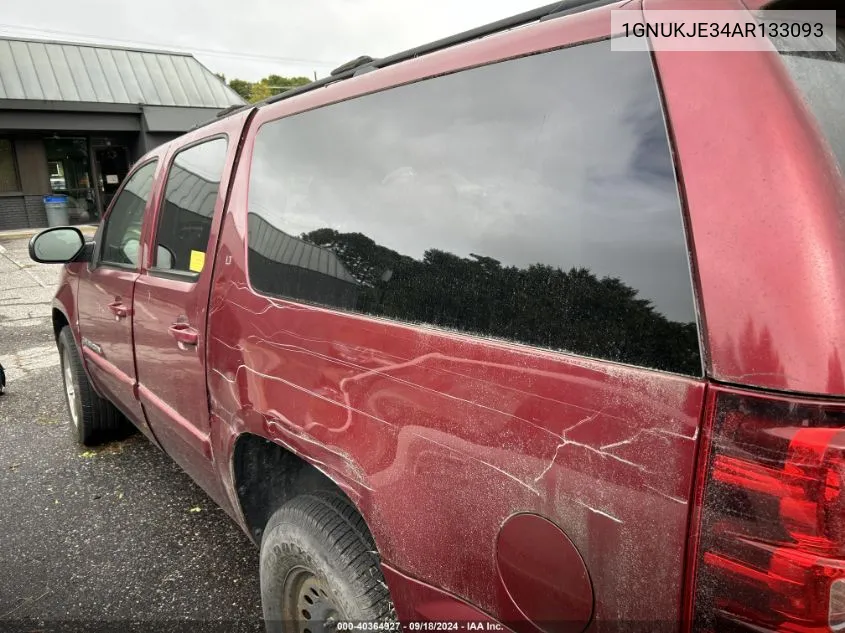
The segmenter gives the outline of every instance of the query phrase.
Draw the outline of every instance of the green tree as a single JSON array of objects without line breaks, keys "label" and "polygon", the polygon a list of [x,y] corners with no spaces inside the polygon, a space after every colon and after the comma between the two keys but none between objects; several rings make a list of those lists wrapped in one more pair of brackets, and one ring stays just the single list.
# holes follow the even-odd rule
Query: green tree
[{"label": "green tree", "polygon": [[272,74],[261,80],[262,83],[266,83],[274,95],[291,89],[297,87],[308,84],[311,80],[306,77],[301,76],[295,77],[285,77],[273,74]]},{"label": "green tree", "polygon": [[[310,83],[312,81],[305,76],[291,77],[286,77],[274,74],[272,74],[256,82],[250,82],[235,78],[228,82],[228,86],[244,99],[252,103],[259,101],[288,90]],[[217,74],[220,78],[225,80],[225,77],[221,74]]]},{"label": "green tree", "polygon": [[286,85],[288,78],[283,77],[275,74],[271,74],[261,80],[261,81],[269,86],[273,87]]},{"label": "green tree", "polygon": [[272,92],[267,84],[262,82],[257,82],[252,84],[251,85],[248,100],[251,104],[257,102],[272,96]]},{"label": "green tree", "polygon": [[228,82],[229,87],[233,90],[245,100],[249,100],[250,96],[251,86],[250,82],[244,80],[238,79],[233,79]]}]

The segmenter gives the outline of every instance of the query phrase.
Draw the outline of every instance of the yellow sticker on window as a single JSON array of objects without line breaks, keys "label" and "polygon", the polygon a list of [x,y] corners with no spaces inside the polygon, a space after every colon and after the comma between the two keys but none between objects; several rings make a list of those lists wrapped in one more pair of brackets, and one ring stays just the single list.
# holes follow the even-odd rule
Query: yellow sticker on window
[{"label": "yellow sticker on window", "polygon": [[203,268],[205,260],[205,252],[200,251],[191,250],[190,255],[189,267],[190,271],[197,272],[201,272]]}]

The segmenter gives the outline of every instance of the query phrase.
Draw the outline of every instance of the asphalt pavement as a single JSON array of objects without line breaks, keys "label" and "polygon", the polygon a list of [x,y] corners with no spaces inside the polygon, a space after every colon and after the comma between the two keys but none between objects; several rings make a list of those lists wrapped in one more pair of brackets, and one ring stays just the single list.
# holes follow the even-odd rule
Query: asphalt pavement
[{"label": "asphalt pavement", "polygon": [[16,631],[262,631],[257,550],[235,524],[165,455],[138,433],[124,441],[91,450],[74,444],[50,321],[50,304],[60,267],[35,264],[26,255],[27,239],[0,240],[0,360],[7,372],[7,393],[0,397],[0,632]]}]

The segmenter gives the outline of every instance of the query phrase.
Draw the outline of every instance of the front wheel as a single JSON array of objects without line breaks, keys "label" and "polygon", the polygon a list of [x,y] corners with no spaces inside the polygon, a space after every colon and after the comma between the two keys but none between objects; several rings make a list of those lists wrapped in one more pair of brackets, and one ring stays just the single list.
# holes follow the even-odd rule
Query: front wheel
[{"label": "front wheel", "polygon": [[361,516],[345,499],[334,493],[317,492],[296,497],[276,511],[270,519],[262,537],[260,559],[260,579],[263,612],[268,633],[315,633],[334,630],[340,621],[370,622],[374,621],[395,622],[395,615],[373,540]]},{"label": "front wheel", "polygon": [[99,396],[93,389],[83,368],[82,361],[70,328],[66,326],[60,332],[58,342],[64,390],[72,425],[74,436],[78,443],[88,446],[95,445],[125,435],[130,428],[129,423],[113,404]]}]

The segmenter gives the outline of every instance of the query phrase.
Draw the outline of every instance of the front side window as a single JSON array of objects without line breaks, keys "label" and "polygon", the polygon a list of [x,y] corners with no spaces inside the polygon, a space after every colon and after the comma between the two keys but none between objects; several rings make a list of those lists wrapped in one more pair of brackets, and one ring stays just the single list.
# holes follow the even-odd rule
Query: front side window
[{"label": "front side window", "polygon": [[100,263],[137,267],[139,262],[142,224],[145,210],[152,192],[157,162],[154,160],[144,165],[132,174],[113,204],[104,226],[100,259]]},{"label": "front side window", "polygon": [[19,184],[14,151],[14,146],[11,140],[0,138],[0,193],[6,193],[17,192],[21,189]]},{"label": "front side window", "polygon": [[648,52],[613,54],[607,40],[475,68],[356,98],[264,124],[258,131],[251,168],[248,215],[248,269],[251,285],[260,292],[341,309],[685,374],[702,374],[688,256],[676,181],[656,82]]},{"label": "front side window", "polygon": [[227,140],[222,137],[187,148],[177,154],[167,177],[165,193],[156,239],[156,252],[154,264],[155,269],[183,272],[197,275],[202,271],[221,180],[227,154]]}]

